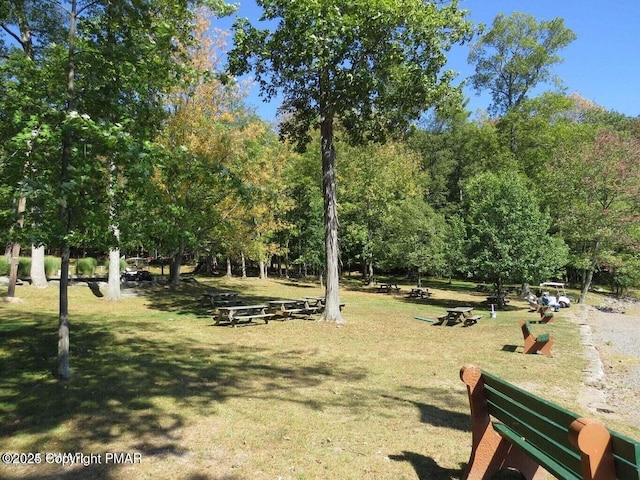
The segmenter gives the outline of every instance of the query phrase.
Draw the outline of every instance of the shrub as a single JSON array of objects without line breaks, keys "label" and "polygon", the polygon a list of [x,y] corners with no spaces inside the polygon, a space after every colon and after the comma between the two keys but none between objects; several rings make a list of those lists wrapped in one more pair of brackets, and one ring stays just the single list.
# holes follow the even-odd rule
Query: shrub
[{"label": "shrub", "polygon": [[59,258],[51,256],[47,256],[44,260],[45,275],[48,277],[56,277],[58,274],[58,270],[60,270],[61,265],[61,261]]},{"label": "shrub", "polygon": [[78,260],[76,264],[76,275],[94,276],[96,268],[98,263],[96,259],[91,257],[85,257]]},{"label": "shrub", "polygon": [[9,275],[10,269],[10,265],[6,258],[6,257],[3,256],[0,260],[0,275],[5,276]]},{"label": "shrub", "polygon": [[30,276],[31,264],[31,258],[29,257],[19,257],[18,272],[18,276],[21,277],[28,277]]}]

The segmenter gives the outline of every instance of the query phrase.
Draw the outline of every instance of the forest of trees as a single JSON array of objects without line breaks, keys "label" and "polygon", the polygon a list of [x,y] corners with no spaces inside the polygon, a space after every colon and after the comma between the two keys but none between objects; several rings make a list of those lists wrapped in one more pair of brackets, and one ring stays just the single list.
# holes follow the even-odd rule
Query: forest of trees
[{"label": "forest of trees", "polygon": [[[404,14],[384,1],[314,2],[259,1],[270,19],[282,19],[277,30],[268,33],[241,22],[235,25],[232,48],[225,47],[232,33],[215,30],[216,20],[234,9],[220,0],[143,2],[0,0],[0,235],[10,258],[31,251],[35,278],[45,251],[56,252],[67,265],[73,249],[105,252],[114,273],[124,252],[158,252],[171,259],[170,276],[175,283],[185,255],[227,266],[256,262],[263,277],[272,263],[293,274],[329,276],[326,268],[372,276],[376,271],[473,279],[497,284],[564,279],[587,291],[595,273],[618,291],[640,285],[640,168],[640,119],[613,112],[555,86],[534,96],[531,91],[553,84],[553,66],[561,61],[560,52],[576,37],[559,18],[543,23],[526,14],[501,15],[481,34],[453,1],[446,7],[416,0]],[[469,59],[476,72],[468,81],[477,91],[491,93],[492,102],[484,112],[468,112],[461,88],[443,68],[452,43],[470,44]],[[267,98],[282,94],[284,99],[277,126],[266,122],[245,105],[245,86],[232,75],[253,72]],[[60,352],[64,355],[68,310],[64,277],[60,295]],[[110,299],[119,298],[119,276],[110,279]],[[382,29],[369,17],[379,14]]]}]

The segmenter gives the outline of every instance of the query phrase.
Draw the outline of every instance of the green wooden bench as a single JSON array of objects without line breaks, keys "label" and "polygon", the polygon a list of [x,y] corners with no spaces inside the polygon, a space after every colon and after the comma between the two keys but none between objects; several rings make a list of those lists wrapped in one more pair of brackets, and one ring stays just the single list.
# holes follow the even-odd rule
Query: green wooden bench
[{"label": "green wooden bench", "polygon": [[471,413],[472,435],[472,450],[463,480],[488,480],[498,471],[508,468],[515,468],[528,480],[544,473],[541,467],[561,480],[640,480],[640,443],[616,432],[593,420],[585,418],[517,387],[472,365],[465,365],[460,371],[460,377],[467,387]]},{"label": "green wooden bench", "polygon": [[546,356],[551,357],[551,349],[554,343],[554,338],[548,334],[550,333],[540,334],[536,336],[532,334],[530,322],[524,319],[520,321],[520,325],[524,339],[524,348],[523,352],[526,354],[534,354],[539,351]]}]

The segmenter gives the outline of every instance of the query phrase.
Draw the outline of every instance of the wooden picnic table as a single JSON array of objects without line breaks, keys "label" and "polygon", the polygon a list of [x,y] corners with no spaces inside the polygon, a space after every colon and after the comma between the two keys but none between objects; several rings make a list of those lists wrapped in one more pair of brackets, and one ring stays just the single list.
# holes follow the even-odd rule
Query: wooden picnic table
[{"label": "wooden picnic table", "polygon": [[316,313],[320,310],[320,306],[311,306],[310,301],[305,298],[303,299],[289,299],[273,300],[269,301],[269,310],[270,312],[283,317],[289,317],[295,314],[299,314],[308,315],[312,313]]},{"label": "wooden picnic table", "polygon": [[431,297],[431,293],[428,288],[420,287],[416,287],[418,288],[412,288],[410,292],[407,294],[407,298],[429,298],[430,295]]},{"label": "wooden picnic table", "polygon": [[209,302],[212,306],[227,305],[236,304],[238,301],[238,293],[234,291],[210,291],[203,293],[203,299]]},{"label": "wooden picnic table", "polygon": [[[319,313],[323,312],[325,308],[325,297],[323,296],[319,296],[313,297],[304,297],[309,303],[310,307],[317,307]],[[345,303],[340,303],[339,307],[341,311],[345,305]]]},{"label": "wooden picnic table", "polygon": [[379,285],[378,289],[378,293],[389,293],[393,291],[398,292],[400,292],[400,288],[397,284],[393,283],[383,283]]},{"label": "wooden picnic table", "polygon": [[497,294],[493,294],[488,296],[486,301],[488,305],[495,305],[497,309],[498,308],[504,308],[509,302],[509,300],[505,298],[504,294],[499,295]]},{"label": "wooden picnic table", "polygon": [[437,318],[441,321],[441,325],[455,324],[462,323],[466,326],[474,325],[482,317],[479,315],[473,315],[473,307],[465,306],[461,306],[448,309],[446,313],[448,314]]},{"label": "wooden picnic table", "polygon": [[219,325],[221,321],[229,322],[233,328],[239,321],[245,320],[249,324],[252,320],[260,318],[267,324],[269,319],[275,315],[267,311],[268,306],[264,304],[256,304],[254,305],[245,305],[223,306],[218,307],[216,316],[215,317],[215,325]]}]

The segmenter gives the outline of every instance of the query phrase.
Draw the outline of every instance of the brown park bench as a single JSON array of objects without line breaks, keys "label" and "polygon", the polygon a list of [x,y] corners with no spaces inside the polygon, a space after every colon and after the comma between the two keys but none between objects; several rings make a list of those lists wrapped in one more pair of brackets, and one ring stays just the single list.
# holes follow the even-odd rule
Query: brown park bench
[{"label": "brown park bench", "polygon": [[540,323],[552,323],[554,319],[554,311],[553,307],[546,306],[542,306],[539,310],[540,318]]},{"label": "brown park bench", "polygon": [[520,325],[524,339],[524,354],[534,354],[539,351],[546,356],[551,357],[551,349],[554,343],[553,336],[550,336],[549,333],[534,335],[531,330],[530,322],[523,319],[520,321]]},{"label": "brown park bench", "polygon": [[557,478],[567,480],[640,480],[640,443],[609,429],[594,420],[584,418],[553,403],[536,396],[472,365],[465,365],[460,371],[460,377],[467,387],[471,413],[472,449],[463,480],[487,480],[500,470],[511,468],[518,470],[526,480],[532,480],[543,468]]}]

